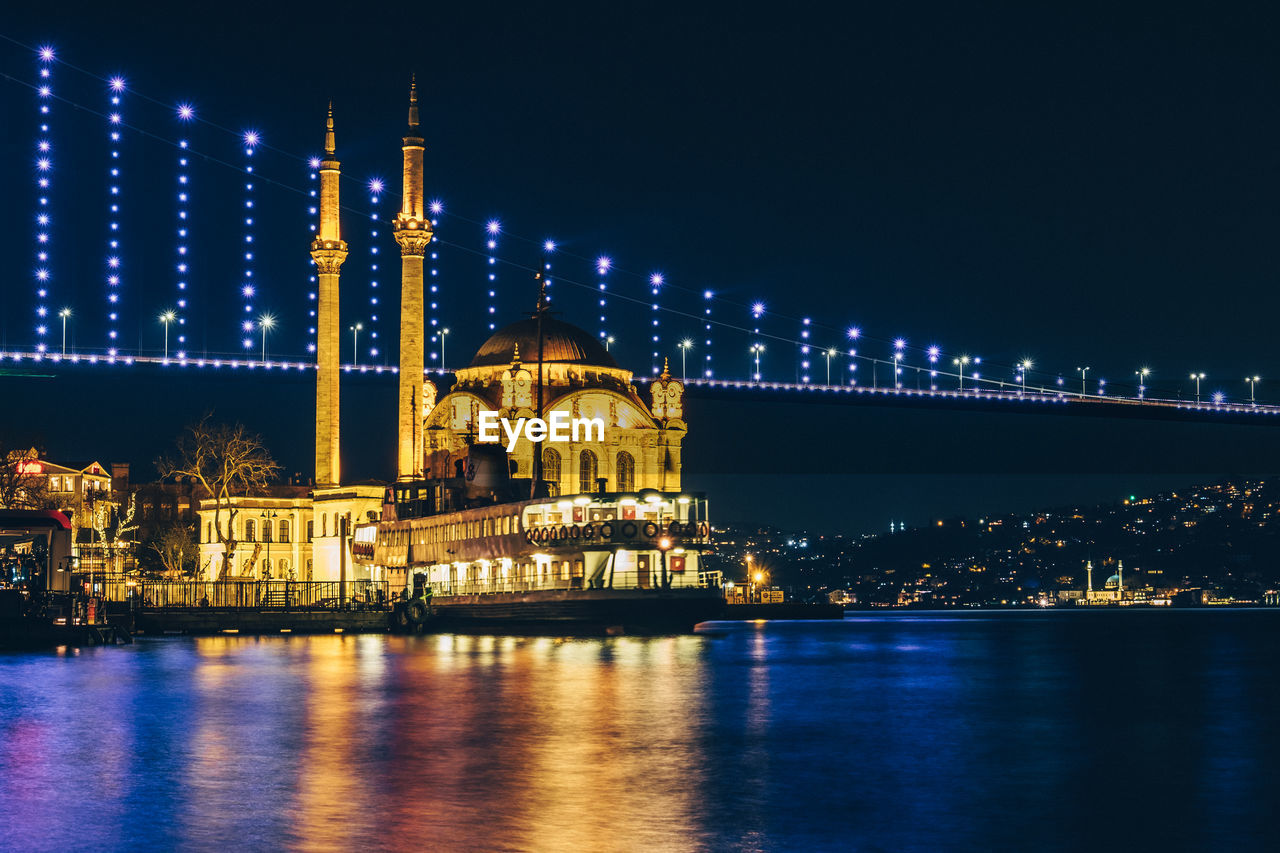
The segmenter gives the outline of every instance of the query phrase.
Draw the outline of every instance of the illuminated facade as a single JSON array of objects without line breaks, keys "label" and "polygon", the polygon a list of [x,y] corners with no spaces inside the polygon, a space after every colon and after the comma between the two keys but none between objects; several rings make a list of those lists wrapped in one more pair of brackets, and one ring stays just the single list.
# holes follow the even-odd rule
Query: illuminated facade
[{"label": "illuminated facade", "polygon": [[[542,316],[542,408],[538,411],[538,319],[528,318],[503,327],[485,342],[468,367],[457,371],[453,389],[436,403],[433,386],[427,385],[428,412],[425,421],[425,472],[434,477],[450,477],[477,438],[480,411],[495,411],[513,423],[520,418],[549,417],[557,411],[575,418],[600,418],[605,424],[603,440],[583,440],[561,443],[537,442],[543,456],[542,474],[552,496],[601,491],[628,492],[646,488],[670,492],[681,490],[681,447],[687,429],[683,416],[683,385],[665,370],[650,383],[647,405],[631,382],[632,373],[622,368],[590,333],[546,315]],[[510,456],[516,478],[532,477],[535,444],[522,434]]]}]

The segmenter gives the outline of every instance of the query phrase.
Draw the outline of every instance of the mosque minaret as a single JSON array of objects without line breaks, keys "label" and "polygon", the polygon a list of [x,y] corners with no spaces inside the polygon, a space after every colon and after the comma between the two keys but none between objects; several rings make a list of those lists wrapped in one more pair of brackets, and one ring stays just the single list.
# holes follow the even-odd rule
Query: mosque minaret
[{"label": "mosque minaret", "polygon": [[339,196],[340,164],[336,157],[333,112],[330,103],[325,138],[325,156],[319,167],[321,183],[320,221],[317,239],[312,242],[310,252],[316,266],[318,279],[316,432],[315,437],[315,483],[321,486],[334,486],[341,482],[340,457],[340,400],[339,395],[340,355],[339,285],[340,269],[348,254],[347,243],[341,239]]},{"label": "mosque minaret", "polygon": [[434,233],[424,207],[424,139],[418,135],[419,118],[415,83],[411,83],[407,134],[402,140],[403,163],[402,209],[393,223],[394,236],[400,248],[402,258],[398,396],[397,401],[397,480],[409,480],[421,475],[423,462],[423,388],[425,364],[424,315],[424,255]]}]

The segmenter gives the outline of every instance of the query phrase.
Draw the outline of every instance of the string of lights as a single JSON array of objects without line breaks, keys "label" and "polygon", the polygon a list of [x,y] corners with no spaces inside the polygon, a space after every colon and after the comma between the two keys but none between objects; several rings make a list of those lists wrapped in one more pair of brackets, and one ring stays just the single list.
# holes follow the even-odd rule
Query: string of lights
[{"label": "string of lights", "polygon": [[497,258],[498,238],[501,232],[501,226],[499,221],[495,219],[489,221],[485,227],[487,256],[487,263],[486,267],[488,300],[487,307],[487,329],[491,332],[496,330],[497,308]]},{"label": "string of lights", "polygon": [[175,316],[178,327],[178,358],[185,358],[188,340],[186,327],[189,307],[189,291],[190,247],[188,243],[189,225],[190,182],[189,161],[189,140],[186,136],[186,127],[194,117],[194,107],[188,103],[178,104],[176,115],[182,129],[181,137],[178,142],[179,149],[177,161],[177,186],[176,271],[176,308]]},{"label": "string of lights", "polygon": [[[50,195],[53,160],[53,148],[50,131],[52,91],[52,66],[55,56],[53,48],[45,45],[37,53],[38,67],[37,102],[40,124],[36,144],[36,179],[37,191],[36,224],[36,264],[34,275],[36,286],[35,314],[36,350],[41,354],[48,350],[50,291],[52,284],[52,264],[50,258],[52,223],[50,208]],[[66,324],[70,309],[64,309],[60,314],[63,328],[62,351],[66,348]]]},{"label": "string of lights", "polygon": [[125,80],[117,75],[108,82],[108,95],[111,109],[108,115],[109,151],[109,210],[107,252],[106,261],[108,354],[115,357],[118,353],[120,299],[122,290],[123,263],[120,248],[120,218],[121,172],[120,145],[122,140],[121,127],[123,122],[122,107],[122,96],[125,90]]},{"label": "string of lights", "polygon": [[255,329],[252,317],[257,284],[254,275],[255,250],[253,229],[256,214],[254,195],[255,183],[253,161],[254,152],[260,141],[260,135],[257,131],[249,130],[244,133],[242,138],[245,159],[244,172],[246,178],[244,186],[244,274],[241,290],[245,318],[241,321],[242,345],[247,352],[254,344],[251,332]]},{"label": "string of lights", "polygon": [[[443,350],[441,335],[443,328],[440,324],[439,307],[439,241],[433,240],[430,253],[431,262],[429,291],[430,295],[430,333],[431,352],[430,357],[442,368]],[[431,217],[433,231],[437,230],[439,218],[443,213],[443,203],[439,200],[433,200],[428,207]]]},{"label": "string of lights", "polygon": [[810,332],[811,318],[805,317],[802,321],[800,334],[801,342],[799,348],[799,371],[800,381],[804,384],[810,383]]},{"label": "string of lights", "polygon": [[661,369],[659,364],[660,360],[660,322],[659,318],[660,306],[660,290],[664,284],[664,275],[655,272],[649,277],[652,299],[651,307],[652,323],[652,341],[653,347],[651,369],[652,375],[658,375]]},{"label": "string of lights", "polygon": [[704,363],[703,378],[708,379],[714,378],[714,372],[712,356],[713,346],[713,333],[712,304],[714,293],[710,290],[704,290],[703,297],[704,332],[706,336],[704,342]]},{"label": "string of lights", "polygon": [[607,309],[608,288],[607,281],[607,275],[612,266],[612,259],[603,255],[596,259],[596,267],[598,278],[599,304],[599,339],[608,347],[612,340],[608,332]]},{"label": "string of lights", "polygon": [[[318,282],[314,260],[308,255],[308,332],[307,353],[314,355],[317,351],[317,322]],[[308,226],[314,241],[318,228],[317,186],[320,158],[312,157],[308,159],[309,173],[308,208]]]},{"label": "string of lights", "polygon": [[370,195],[370,249],[369,320],[370,344],[368,354],[371,363],[379,357],[380,348],[378,326],[379,300],[378,288],[379,252],[378,240],[380,227],[379,206],[380,197],[385,188],[383,180],[375,178],[369,181],[368,188]]},{"label": "string of lights", "polygon": [[[967,384],[971,382],[997,382],[997,380],[979,376],[976,371],[968,373],[960,363],[960,359],[941,359],[940,353],[933,353],[934,346],[923,350],[904,346],[898,349],[896,353],[899,357],[893,359],[895,380],[894,387],[896,388],[902,385],[900,369],[909,353],[913,358],[920,358],[921,363],[917,366],[914,361],[910,364],[920,375],[923,382],[923,372],[927,369],[930,382],[931,390],[937,390],[937,380],[948,377],[959,380]],[[44,251],[38,251],[37,258],[39,264],[37,271],[37,278],[41,285],[37,291],[37,304],[38,318],[41,322],[37,330],[37,337],[38,341],[37,352],[43,352],[47,347],[47,338],[48,334],[47,319],[49,315],[49,288],[45,285],[52,277],[51,266],[47,249],[47,242],[50,238],[50,231],[46,229],[36,232],[45,235]],[[707,296],[705,291],[697,291],[703,293],[704,306],[700,318],[709,340],[713,325],[730,331],[745,331],[731,323],[725,323],[715,318],[711,312],[717,298],[726,306],[731,306],[737,304],[731,300],[715,297]],[[859,362],[871,361],[873,365],[883,360],[857,354],[857,350],[851,348],[846,351],[849,361],[848,366],[849,382],[851,386],[856,384],[855,372]],[[753,316],[755,322],[750,333],[752,341],[763,346],[764,340],[784,340],[781,336],[760,333],[760,316]],[[89,73],[54,58],[51,50],[46,54],[42,50],[39,54],[41,61],[41,71],[49,72],[49,66],[55,63],[82,73]],[[48,106],[53,100],[69,103],[66,99],[56,97],[51,94],[41,90],[39,102],[43,108],[41,117],[47,117],[49,112]],[[1015,374],[1014,384],[1030,387],[1033,375],[1029,369],[1023,369],[1020,374]],[[37,212],[37,216],[45,216],[45,221],[37,220],[39,225],[48,226],[50,213],[46,212],[49,206],[49,195],[41,195],[42,202],[41,206],[42,210]],[[600,281],[595,281],[588,284],[581,284],[566,277],[565,283],[575,286],[582,286],[598,293]],[[665,312],[670,315],[677,316],[683,313],[662,305],[656,310],[650,309],[656,315]],[[154,99],[140,94],[131,89],[129,93],[131,100],[135,98],[156,103],[162,103]],[[158,138],[144,130],[140,130],[121,122],[122,129],[128,127],[131,133],[136,133],[153,138]],[[46,174],[42,176],[38,174],[37,179],[42,182],[39,186],[41,190],[48,190],[50,176]],[[41,126],[42,134],[41,141],[48,142],[48,124],[46,119]],[[294,192],[307,192],[295,186],[272,181],[270,181]],[[708,365],[704,370],[704,378],[711,378],[705,374],[710,368],[710,351],[704,354],[704,363]],[[639,303],[641,300],[628,297],[616,291],[612,296],[629,301]],[[633,273],[611,266],[610,274],[632,275]],[[41,86],[31,88],[47,89],[49,74],[42,74]],[[827,329],[822,323],[810,324],[811,331],[815,333],[819,329]],[[802,335],[802,341],[792,343],[802,346],[812,346],[812,341],[808,341]],[[516,234],[507,234],[508,239],[523,240],[529,239]],[[204,123],[223,131],[232,132],[216,124],[205,121]],[[946,371],[940,364],[944,366],[949,363],[957,368],[953,371]],[[928,359],[929,368],[924,368],[923,364],[925,359],[920,356],[922,352]],[[782,315],[775,315],[771,313],[770,316],[780,320],[790,319]],[[70,309],[63,309],[67,313],[63,315],[64,329]],[[470,221],[466,218],[450,213],[461,222]],[[222,165],[227,165],[212,157],[209,161]],[[436,240],[442,246],[450,246],[449,242]],[[46,172],[51,170],[51,157],[50,166],[37,171]],[[869,337],[869,341],[883,341],[884,339]],[[655,352],[661,352],[661,346],[655,346]],[[566,258],[574,257],[571,253],[565,252]],[[91,109],[87,112],[101,115],[96,111]],[[995,370],[998,366],[987,365],[990,369]],[[497,267],[497,257],[491,267]],[[172,139],[165,140],[169,144],[174,144]],[[267,180],[259,176],[255,176],[257,180]],[[976,365],[978,360],[974,358],[971,362]],[[654,355],[655,367],[658,356]],[[491,268],[490,273],[496,275],[495,271]],[[247,310],[252,314],[252,306]],[[436,294],[440,293],[437,285]],[[660,345],[660,340],[653,342]],[[1106,387],[1100,384],[1099,389]],[[97,75],[89,75],[99,79]],[[677,286],[677,290],[685,289]],[[490,299],[496,300],[496,295]],[[43,313],[38,312],[43,307]],[[436,219],[437,225],[440,219]],[[510,263],[508,260],[502,263]]]}]

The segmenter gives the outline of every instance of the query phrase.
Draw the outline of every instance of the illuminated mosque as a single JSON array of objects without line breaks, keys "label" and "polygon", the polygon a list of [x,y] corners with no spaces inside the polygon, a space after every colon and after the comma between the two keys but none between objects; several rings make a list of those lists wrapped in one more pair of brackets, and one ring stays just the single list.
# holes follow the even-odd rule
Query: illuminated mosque
[{"label": "illuminated mosque", "polygon": [[[419,135],[416,85],[411,84],[408,129],[403,141],[403,204],[392,226],[402,257],[400,346],[396,413],[397,481],[452,477],[477,438],[479,411],[490,410],[511,421],[565,412],[574,418],[600,418],[606,424],[603,439],[538,444],[543,454],[535,466],[535,444],[522,434],[510,456],[511,476],[529,478],[539,474],[548,495],[681,489],[681,449],[686,430],[683,409],[684,386],[665,369],[650,383],[647,404],[632,382],[633,372],[623,369],[593,336],[547,313],[541,294],[537,312],[496,331],[480,348],[468,366],[455,371],[455,383],[444,396],[425,375],[424,258],[434,227],[424,208],[424,140]],[[235,497],[221,515],[222,529],[233,541],[229,557],[214,530],[214,501],[203,500],[199,514],[200,565],[206,579],[268,577],[310,581],[368,578],[369,569],[352,562],[352,526],[378,519],[386,486],[380,484],[342,485],[340,462],[339,272],[348,252],[340,224],[339,178],[333,115],[330,107],[325,134],[325,156],[319,166],[321,185],[319,229],[310,247],[318,278],[316,355],[317,361],[315,486],[310,495],[295,497]]]}]

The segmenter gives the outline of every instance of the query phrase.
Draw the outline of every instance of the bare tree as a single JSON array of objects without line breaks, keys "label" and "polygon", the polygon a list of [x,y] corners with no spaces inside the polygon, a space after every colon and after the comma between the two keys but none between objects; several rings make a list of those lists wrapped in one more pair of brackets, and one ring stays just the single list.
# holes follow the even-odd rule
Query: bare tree
[{"label": "bare tree", "polygon": [[0,507],[11,509],[42,509],[57,508],[48,488],[48,479],[33,448],[7,449],[0,440]]},{"label": "bare tree", "polygon": [[156,554],[167,575],[171,577],[178,577],[187,573],[189,567],[193,577],[198,566],[198,549],[190,526],[182,523],[170,523],[159,529],[146,544],[147,548]]},{"label": "bare tree", "polygon": [[[239,509],[232,499],[237,496],[266,491],[269,483],[277,477],[280,467],[263,444],[260,436],[249,432],[242,424],[213,424],[207,415],[197,423],[190,425],[176,443],[176,454],[157,459],[155,465],[162,478],[190,478],[214,504],[213,530],[222,548],[222,562],[218,578],[226,578],[237,542],[234,536],[234,528]],[[228,519],[225,526],[222,521],[224,513]]]}]

